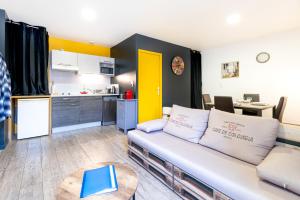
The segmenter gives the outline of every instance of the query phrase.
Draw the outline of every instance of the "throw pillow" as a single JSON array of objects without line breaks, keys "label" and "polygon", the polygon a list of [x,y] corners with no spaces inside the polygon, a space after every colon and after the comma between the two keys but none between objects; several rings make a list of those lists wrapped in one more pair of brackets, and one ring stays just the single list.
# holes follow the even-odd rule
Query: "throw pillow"
[{"label": "throw pillow", "polygon": [[200,140],[200,144],[206,146],[242,160],[253,164],[258,165],[266,156],[273,147],[276,139],[279,125],[279,121],[275,119],[250,116],[234,114],[212,109],[210,113],[208,127],[204,135]]},{"label": "throw pillow", "polygon": [[194,143],[198,143],[200,138],[203,134],[207,127],[209,113],[210,112],[206,110],[194,109],[188,108],[176,105],[173,105],[173,106],[170,117],[166,125],[163,130],[165,132],[175,136]]}]

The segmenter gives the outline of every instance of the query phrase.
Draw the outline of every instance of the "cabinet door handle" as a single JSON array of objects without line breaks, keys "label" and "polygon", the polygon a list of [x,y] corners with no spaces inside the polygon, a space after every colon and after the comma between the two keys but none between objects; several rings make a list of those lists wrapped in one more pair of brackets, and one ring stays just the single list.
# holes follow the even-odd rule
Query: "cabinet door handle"
[{"label": "cabinet door handle", "polygon": [[71,106],[75,106],[77,105],[73,103],[72,105],[71,103]]},{"label": "cabinet door handle", "polygon": [[59,63],[56,65],[67,66],[73,66],[71,64]]},{"label": "cabinet door handle", "polygon": [[157,93],[159,97],[160,94],[160,87],[157,87]]},{"label": "cabinet door handle", "polygon": [[69,98],[63,98],[63,100],[69,100]]}]

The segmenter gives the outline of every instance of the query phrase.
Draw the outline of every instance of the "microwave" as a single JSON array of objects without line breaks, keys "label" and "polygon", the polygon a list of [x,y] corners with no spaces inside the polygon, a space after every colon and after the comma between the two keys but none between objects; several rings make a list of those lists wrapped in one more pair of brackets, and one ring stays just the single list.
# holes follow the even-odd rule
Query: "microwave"
[{"label": "microwave", "polygon": [[114,76],[115,74],[115,68],[114,63],[108,62],[100,62],[100,74],[106,75],[109,76]]}]

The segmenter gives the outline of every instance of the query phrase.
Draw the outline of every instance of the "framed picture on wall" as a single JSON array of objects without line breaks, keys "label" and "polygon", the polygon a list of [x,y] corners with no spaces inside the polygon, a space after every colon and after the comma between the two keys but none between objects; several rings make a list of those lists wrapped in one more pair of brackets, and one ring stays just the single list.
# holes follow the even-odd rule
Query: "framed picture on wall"
[{"label": "framed picture on wall", "polygon": [[233,62],[223,63],[221,66],[221,72],[223,80],[225,78],[235,78],[239,77],[239,61],[237,61]]}]

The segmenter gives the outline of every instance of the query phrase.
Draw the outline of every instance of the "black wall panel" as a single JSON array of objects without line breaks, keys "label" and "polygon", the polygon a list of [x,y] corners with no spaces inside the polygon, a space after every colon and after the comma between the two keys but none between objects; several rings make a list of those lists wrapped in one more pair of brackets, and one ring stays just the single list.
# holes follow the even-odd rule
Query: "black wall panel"
[{"label": "black wall panel", "polygon": [[[7,16],[5,10],[0,9],[0,50],[1,54],[5,57],[6,53],[5,48],[6,44],[5,37],[6,36],[5,23]],[[6,145],[8,142],[8,133],[5,129],[5,126],[6,122],[0,122],[0,149],[4,149]]]},{"label": "black wall panel", "polygon": [[112,83],[118,83],[120,86],[120,92],[123,93],[128,89],[132,89],[130,82],[131,79],[134,83],[134,87],[133,89],[135,92],[136,80],[136,62],[137,58],[136,51],[136,42],[135,37],[134,35],[123,41],[117,45],[111,48],[111,57],[116,58],[115,61],[116,65],[115,72],[115,77],[112,78]]},{"label": "black wall panel", "polygon": [[[163,106],[171,106],[174,104],[190,107],[191,99],[191,70],[190,49],[180,46],[159,40],[148,37],[141,35],[136,35],[136,49],[142,49],[162,53],[163,58],[162,61],[162,76]],[[183,58],[185,65],[185,69],[182,75],[178,76],[173,73],[171,67],[171,63],[174,56],[179,56]]]},{"label": "black wall panel", "polygon": [[5,26],[6,14],[4,10],[0,9],[0,51],[3,56],[5,56],[5,31],[6,33],[5,29]]}]

